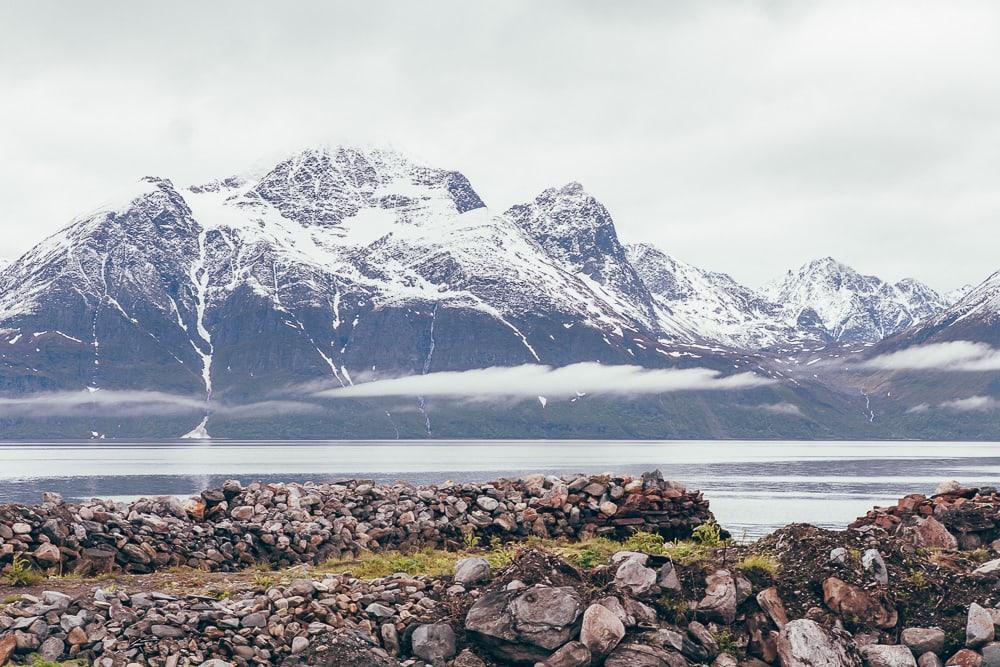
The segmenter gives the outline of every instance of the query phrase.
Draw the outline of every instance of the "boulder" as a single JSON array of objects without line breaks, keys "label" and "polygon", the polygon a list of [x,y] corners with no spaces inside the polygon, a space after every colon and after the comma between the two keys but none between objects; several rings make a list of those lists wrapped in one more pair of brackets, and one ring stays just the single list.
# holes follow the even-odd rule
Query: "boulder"
[{"label": "boulder", "polygon": [[531,663],[544,660],[576,634],[582,610],[582,601],[578,593],[571,587],[536,586],[531,588],[487,592],[469,608],[465,621],[467,635],[500,659],[516,663]]},{"label": "boulder", "polygon": [[917,663],[910,649],[902,645],[889,645],[871,644],[861,648],[862,655],[869,667],[917,667]]},{"label": "boulder", "polygon": [[280,663],[285,667],[297,667],[307,665],[335,665],[339,667],[399,667],[400,663],[380,648],[374,645],[369,637],[359,631],[345,628],[318,635],[313,637],[308,648],[299,654],[290,656]]},{"label": "boulder", "polygon": [[8,634],[0,637],[0,665],[5,665],[17,648],[17,642],[16,637],[12,634]]},{"label": "boulder", "polygon": [[781,667],[861,667],[862,663],[861,657],[845,632],[826,628],[811,620],[805,619],[798,619],[788,623],[780,632],[777,641],[777,648]]},{"label": "boulder", "polygon": [[706,578],[706,584],[705,597],[697,604],[697,613],[707,620],[718,621],[728,625],[734,622],[736,614],[737,600],[737,587],[736,582],[727,570],[719,570]]},{"label": "boulder", "polygon": [[958,542],[955,536],[949,532],[942,523],[933,517],[927,517],[923,519],[917,519],[915,524],[910,530],[914,544],[918,546],[932,548],[939,548],[953,550],[958,548]]},{"label": "boulder", "polygon": [[956,480],[947,480],[939,483],[936,487],[933,495],[938,495],[956,493],[963,489],[961,483]]},{"label": "boulder", "polygon": [[845,617],[855,617],[868,624],[885,629],[894,627],[898,620],[898,615],[894,607],[883,604],[859,587],[847,583],[836,577],[830,577],[823,582],[824,603],[833,611]]},{"label": "boulder", "polygon": [[456,639],[453,629],[446,623],[423,624],[416,628],[412,634],[411,640],[412,654],[430,663],[435,663],[452,658],[456,653]]},{"label": "boulder", "polygon": [[615,575],[614,584],[617,589],[625,593],[636,596],[646,593],[657,583],[657,572],[645,566],[640,558],[629,557],[624,560],[617,570]]},{"label": "boulder", "polygon": [[474,584],[481,583],[489,581],[491,574],[491,570],[489,562],[482,558],[474,557],[476,558],[466,558],[458,560],[455,565],[454,576],[454,582],[462,585],[468,587]]},{"label": "boulder", "polygon": [[983,646],[988,643],[993,641],[995,634],[995,629],[992,616],[986,609],[976,603],[971,603],[968,613],[966,628],[966,646],[973,648],[978,648]]},{"label": "boulder", "polygon": [[943,629],[936,627],[931,628],[907,628],[902,631],[900,638],[903,644],[910,648],[915,655],[923,655],[924,653],[931,652],[937,654],[943,650],[945,639],[945,633]]},{"label": "boulder", "polygon": [[756,597],[758,604],[768,615],[777,628],[781,630],[788,621],[787,613],[776,587],[769,587],[759,592]]},{"label": "boulder", "polygon": [[584,612],[580,637],[580,642],[584,644],[594,656],[604,656],[610,653],[619,643],[625,635],[625,628],[621,620],[612,610],[600,604],[592,604]]}]

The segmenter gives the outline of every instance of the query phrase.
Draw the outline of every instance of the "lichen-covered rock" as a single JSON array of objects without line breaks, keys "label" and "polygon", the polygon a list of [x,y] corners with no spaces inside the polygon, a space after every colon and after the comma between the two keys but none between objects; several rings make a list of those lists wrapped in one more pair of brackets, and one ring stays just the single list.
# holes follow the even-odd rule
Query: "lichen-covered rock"
[{"label": "lichen-covered rock", "polygon": [[697,610],[698,614],[708,620],[715,620],[729,625],[735,620],[737,604],[737,584],[728,570],[719,570],[706,578],[705,597],[698,603]]},{"label": "lichen-covered rock", "polygon": [[846,633],[823,627],[814,621],[806,619],[798,619],[788,623],[781,631],[777,640],[777,651],[782,667],[861,667],[862,663],[861,657]]},{"label": "lichen-covered rock", "polygon": [[615,648],[625,635],[625,628],[620,618],[611,610],[600,604],[591,604],[584,613],[580,635],[580,640],[590,651],[594,656],[605,656]]},{"label": "lichen-covered rock", "polygon": [[456,653],[456,639],[453,629],[446,623],[436,623],[434,624],[424,624],[417,627],[412,634],[411,641],[413,655],[431,663],[435,663],[452,658]]},{"label": "lichen-covered rock", "polygon": [[861,652],[869,667],[918,667],[912,651],[907,647],[900,645],[880,645],[874,644],[862,647]]},{"label": "lichen-covered rock", "polygon": [[907,628],[902,631],[900,638],[903,644],[910,648],[914,654],[919,656],[928,652],[939,654],[943,649],[946,636],[944,630],[935,626],[934,628]]},{"label": "lichen-covered rock", "polygon": [[468,611],[465,621],[466,631],[473,640],[482,645],[498,657],[516,663],[531,663],[546,659],[558,648],[570,640],[577,632],[582,611],[582,601],[578,592],[570,587],[536,586],[518,590],[491,591],[482,596]]}]

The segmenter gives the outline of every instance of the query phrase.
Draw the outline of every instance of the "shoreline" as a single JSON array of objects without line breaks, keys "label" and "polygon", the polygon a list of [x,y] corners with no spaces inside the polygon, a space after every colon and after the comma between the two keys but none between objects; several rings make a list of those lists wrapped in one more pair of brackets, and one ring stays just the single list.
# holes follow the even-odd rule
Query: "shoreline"
[{"label": "shoreline", "polygon": [[[747,544],[734,544],[718,528],[708,502],[700,493],[650,473],[640,477],[531,475],[491,482],[387,487],[356,479],[342,484],[226,484],[182,503],[172,499],[68,504],[47,493],[41,506],[0,505],[0,661],[79,659],[101,665],[400,664],[479,666],[480,664],[800,666],[808,657],[795,653],[823,648],[830,665],[932,665],[964,649],[975,653],[980,665],[994,651],[992,619],[988,642],[968,642],[958,635],[971,624],[972,613],[1000,620],[1000,496],[993,489],[965,489],[955,483],[932,496],[906,495],[895,506],[871,510],[843,532],[789,525]],[[55,575],[22,587],[9,586],[15,555],[20,571],[46,570]],[[909,635],[930,633],[934,650],[919,652],[902,640]],[[879,662],[882,652],[903,663]],[[548,618],[553,610],[564,612],[564,620]]]}]

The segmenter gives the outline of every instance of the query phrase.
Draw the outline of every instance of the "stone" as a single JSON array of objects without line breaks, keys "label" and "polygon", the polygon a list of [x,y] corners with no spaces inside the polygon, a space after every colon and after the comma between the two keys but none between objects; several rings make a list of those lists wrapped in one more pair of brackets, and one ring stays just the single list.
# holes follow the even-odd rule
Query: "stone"
[{"label": "stone", "polygon": [[67,642],[72,646],[77,646],[85,643],[89,640],[86,632],[82,627],[78,626],[72,628],[67,635]]},{"label": "stone", "polygon": [[657,574],[657,584],[661,589],[678,592],[683,590],[677,574],[676,569],[672,561],[669,561],[661,566]]},{"label": "stone", "polygon": [[591,604],[584,613],[580,636],[580,640],[590,651],[593,656],[604,656],[608,654],[618,645],[625,635],[625,628],[620,618],[611,610],[600,604]]},{"label": "stone", "polygon": [[12,532],[16,535],[25,535],[30,534],[32,529],[30,525],[22,522],[16,522],[11,525]]},{"label": "stone", "polygon": [[619,590],[632,595],[639,596],[647,592],[657,583],[657,571],[647,567],[638,558],[625,558],[615,573],[614,585]]},{"label": "stone", "polygon": [[842,565],[847,563],[849,555],[848,550],[844,547],[836,547],[830,551],[829,562]]},{"label": "stone", "polygon": [[981,667],[982,658],[978,652],[967,648],[963,648],[950,657],[945,663],[945,667]]},{"label": "stone", "polygon": [[310,644],[309,639],[303,636],[297,636],[292,639],[291,646],[291,650],[292,654],[298,654],[307,650]]},{"label": "stone", "polygon": [[592,655],[590,650],[582,643],[578,641],[570,641],[559,649],[544,661],[538,664],[544,667],[585,667],[590,665],[592,661]]},{"label": "stone", "polygon": [[861,667],[862,663],[861,657],[847,635],[841,631],[825,628],[814,621],[807,619],[798,619],[790,622],[782,629],[777,638],[777,650],[782,667]]},{"label": "stone", "polygon": [[604,667],[687,667],[687,660],[679,653],[663,648],[635,643],[622,643],[608,656],[604,663]]},{"label": "stone", "polygon": [[17,648],[17,642],[16,637],[12,634],[8,634],[6,635],[0,636],[0,666],[5,665],[13,654]]},{"label": "stone", "polygon": [[831,577],[823,581],[824,602],[829,608],[845,617],[856,617],[877,627],[885,629],[894,627],[898,620],[898,615],[894,607],[883,604],[859,587],[847,583],[835,577]]},{"label": "stone", "polygon": [[50,543],[43,543],[32,554],[35,559],[44,567],[52,566],[58,564],[62,559],[62,555],[58,547]]},{"label": "stone", "polygon": [[958,548],[958,542],[955,536],[949,532],[942,523],[933,517],[927,517],[923,519],[917,519],[915,525],[909,530],[913,537],[913,542],[918,546],[932,548],[939,548],[953,550]]},{"label": "stone", "polygon": [[867,549],[862,556],[862,564],[865,570],[872,572],[876,581],[884,586],[888,584],[888,572],[883,558],[877,549]]},{"label": "stone", "polygon": [[62,639],[55,637],[50,637],[42,642],[38,650],[38,654],[45,660],[54,662],[59,661],[65,651],[65,644]]},{"label": "stone", "polygon": [[475,557],[461,559],[456,562],[455,567],[453,581],[466,587],[474,584],[488,582],[491,576],[491,570],[489,562],[482,558]]},{"label": "stone", "polygon": [[451,664],[451,667],[487,667],[486,663],[469,649],[465,649],[458,654],[458,655]]},{"label": "stone", "polygon": [[261,628],[267,626],[267,615],[263,612],[254,612],[243,617],[240,622],[241,627],[248,628]]},{"label": "stone", "polygon": [[487,496],[479,496],[476,500],[476,504],[485,511],[491,512],[499,507],[499,501],[494,498]]},{"label": "stone", "polygon": [[910,649],[902,645],[889,645],[871,644],[861,648],[862,654],[869,667],[917,667],[917,663]]},{"label": "stone", "polygon": [[365,608],[365,612],[377,618],[383,619],[392,617],[395,613],[394,609],[380,603],[372,603]]},{"label": "stone", "polygon": [[984,646],[980,651],[982,658],[982,667],[1000,667],[1000,642],[991,642]]},{"label": "stone", "polygon": [[938,495],[955,493],[961,491],[963,488],[960,482],[956,480],[947,480],[938,484],[935,489],[933,495]]},{"label": "stone", "polygon": [[184,631],[180,628],[169,625],[161,624],[154,624],[150,626],[150,633],[156,637],[162,639],[169,639],[180,638],[184,636]]},{"label": "stone", "polygon": [[788,621],[787,613],[776,587],[769,587],[759,592],[756,597],[758,604],[768,615],[777,628],[781,630]]},{"label": "stone", "polygon": [[582,600],[574,589],[567,587],[536,586],[531,588],[487,592],[472,605],[465,618],[466,633],[475,641],[486,648],[498,658],[514,662],[531,662],[544,660],[555,650],[575,636],[582,611]]},{"label": "stone", "polygon": [[968,613],[966,628],[966,646],[973,648],[979,648],[994,640],[995,634],[995,629],[992,617],[986,609],[976,603],[971,603]]},{"label": "stone", "polygon": [[737,589],[736,582],[727,570],[719,570],[706,578],[706,584],[705,597],[697,604],[697,613],[707,620],[718,621],[728,625],[733,623],[736,615],[737,599]]},{"label": "stone", "polygon": [[917,663],[918,667],[943,667],[944,664],[938,655],[934,653],[928,652],[923,654],[918,658]]},{"label": "stone", "polygon": [[250,519],[254,516],[254,507],[247,505],[233,507],[230,514],[235,520],[246,521]]},{"label": "stone", "polygon": [[411,639],[412,653],[416,656],[428,662],[433,663],[450,659],[456,654],[456,639],[452,627],[446,623],[422,624],[413,631]]},{"label": "stone", "polygon": [[928,652],[939,654],[943,650],[945,639],[945,633],[943,629],[936,627],[931,628],[907,628],[902,631],[900,638],[903,644],[910,648],[915,655],[921,655]]},{"label": "stone", "polygon": [[712,664],[712,667],[739,667],[739,664],[736,658],[727,653],[720,653],[715,659]]},{"label": "stone", "polygon": [[985,562],[974,570],[973,569],[973,574],[982,575],[988,575],[1000,572],[1000,558]]}]

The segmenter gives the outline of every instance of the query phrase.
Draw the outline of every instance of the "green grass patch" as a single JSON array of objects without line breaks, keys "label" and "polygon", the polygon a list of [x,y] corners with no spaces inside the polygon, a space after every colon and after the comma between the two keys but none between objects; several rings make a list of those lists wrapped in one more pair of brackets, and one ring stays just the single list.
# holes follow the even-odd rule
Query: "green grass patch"
[{"label": "green grass patch", "polygon": [[750,575],[757,574],[773,579],[780,573],[781,566],[778,560],[769,554],[751,554],[742,559],[736,566],[737,569]]},{"label": "green grass patch", "polygon": [[6,574],[6,579],[9,584],[14,587],[25,587],[39,584],[45,580],[44,574],[32,568],[29,561],[21,555],[15,555],[11,564]]}]

